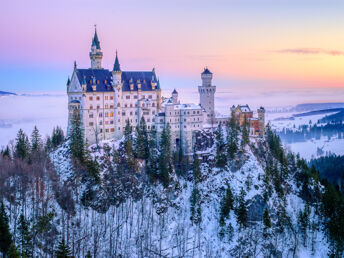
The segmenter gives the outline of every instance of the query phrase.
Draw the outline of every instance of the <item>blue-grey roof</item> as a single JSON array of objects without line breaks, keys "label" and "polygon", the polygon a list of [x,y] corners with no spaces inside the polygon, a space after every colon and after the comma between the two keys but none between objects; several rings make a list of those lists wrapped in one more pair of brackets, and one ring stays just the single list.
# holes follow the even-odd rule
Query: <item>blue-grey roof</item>
[{"label": "blue-grey roof", "polygon": [[178,94],[178,93],[175,88],[172,93],[173,94]]},{"label": "blue-grey roof", "polygon": [[96,49],[100,49],[100,42],[99,42],[96,29],[95,28],[95,32],[92,42],[92,46],[96,46]]},{"label": "blue-grey roof", "polygon": [[78,100],[74,100],[70,101],[70,103],[80,103],[80,101]]},{"label": "blue-grey roof", "polygon": [[202,73],[203,74],[212,74],[212,72],[209,72],[211,71],[207,68],[206,67]]},{"label": "blue-grey roof", "polygon": [[[97,87],[96,91],[100,92],[104,92],[113,91],[112,82],[112,74],[109,70],[105,69],[93,69],[77,69],[77,74],[79,81],[81,84],[86,81],[86,92],[93,92],[92,85],[94,85],[93,81],[95,80]],[[152,80],[157,83],[156,89],[159,89],[159,83],[156,77],[155,72],[151,71],[145,71],[141,72],[137,71],[123,71],[121,77],[123,85],[122,87],[122,91],[130,91],[130,83],[134,83],[133,91],[137,91],[138,89],[137,85],[140,81],[142,91],[152,91],[152,87],[151,84]]]}]

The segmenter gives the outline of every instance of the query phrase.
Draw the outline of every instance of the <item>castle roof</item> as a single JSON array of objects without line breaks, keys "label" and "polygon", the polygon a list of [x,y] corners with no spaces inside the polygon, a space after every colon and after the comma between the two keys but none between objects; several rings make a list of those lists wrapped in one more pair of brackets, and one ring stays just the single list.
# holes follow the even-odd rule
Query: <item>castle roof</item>
[{"label": "castle roof", "polygon": [[116,56],[114,65],[113,70],[114,71],[121,71],[120,68],[120,66],[118,58],[117,51],[116,52]]},{"label": "castle roof", "polygon": [[178,93],[175,88],[172,93],[173,94],[178,94]]},{"label": "castle roof", "polygon": [[207,67],[203,69],[205,70],[201,73],[204,74],[212,74],[212,72],[210,72],[210,71]]},{"label": "castle roof", "polygon": [[[77,69],[76,73],[80,83],[86,82],[86,92],[93,92],[92,85],[94,85],[93,81],[95,81],[97,86],[96,91],[101,92],[113,91],[112,82],[112,72],[106,69],[94,69],[88,68],[90,69]],[[141,91],[153,91],[152,87],[151,82],[157,82],[157,86],[156,89],[160,89],[158,88],[159,82],[158,82],[154,71],[123,71],[121,75],[122,84],[122,91],[130,91],[130,84],[132,83],[134,86],[133,91],[138,91],[138,83],[141,83]]]},{"label": "castle roof", "polygon": [[92,42],[92,47],[94,46],[97,48],[95,49],[100,49],[100,43],[98,38],[96,29],[95,28],[95,32]]}]

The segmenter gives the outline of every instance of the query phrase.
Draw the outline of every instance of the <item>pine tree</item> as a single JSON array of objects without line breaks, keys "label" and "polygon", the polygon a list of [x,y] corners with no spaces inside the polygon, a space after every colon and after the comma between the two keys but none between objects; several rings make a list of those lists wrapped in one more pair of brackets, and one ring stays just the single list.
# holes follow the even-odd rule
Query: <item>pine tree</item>
[{"label": "pine tree", "polygon": [[191,213],[190,219],[193,223],[198,224],[200,223],[202,219],[201,216],[201,196],[199,190],[196,185],[194,185],[190,198],[190,215]]},{"label": "pine tree", "polygon": [[236,213],[238,224],[242,227],[246,228],[247,226],[248,219],[246,203],[245,198],[246,193],[245,192],[242,188],[238,199],[238,203],[236,209]]},{"label": "pine tree", "polygon": [[85,257],[86,258],[92,258],[91,252],[89,251],[88,251]]},{"label": "pine tree", "polygon": [[135,173],[137,169],[137,163],[134,155],[133,144],[132,129],[130,125],[129,121],[128,119],[125,127],[124,138],[124,148],[126,156],[126,166],[128,170],[132,173]]},{"label": "pine tree", "polygon": [[220,206],[220,226],[224,226],[225,222],[226,221],[224,220],[229,218],[229,213],[233,208],[234,200],[233,195],[231,189],[229,185],[227,185],[227,187],[226,192],[221,201]]},{"label": "pine tree", "polygon": [[157,179],[158,175],[158,164],[159,164],[158,160],[159,156],[157,138],[157,133],[154,127],[150,132],[149,137],[149,152],[146,169],[147,169],[147,172],[150,177],[151,181],[155,181]]},{"label": "pine tree", "polygon": [[225,145],[223,137],[222,128],[222,127],[219,123],[217,130],[216,131],[216,166],[220,168],[224,168],[226,165]]},{"label": "pine tree", "polygon": [[7,254],[8,251],[10,247],[12,240],[12,238],[9,227],[8,219],[3,202],[1,202],[0,211],[0,250],[4,255]]},{"label": "pine tree", "polygon": [[241,147],[243,151],[245,145],[249,143],[249,136],[248,125],[249,127],[248,122],[246,116],[244,116],[244,122],[242,128],[242,136]]},{"label": "pine tree", "polygon": [[77,160],[81,162],[83,162],[84,156],[84,145],[83,130],[82,132],[80,113],[78,110],[74,110],[71,121],[70,138],[70,140],[69,145],[72,157]]},{"label": "pine tree", "polygon": [[37,127],[38,126],[35,126],[33,131],[31,135],[31,151],[34,152],[40,152],[42,150],[43,146],[43,145],[42,141],[41,136]]},{"label": "pine tree", "polygon": [[200,181],[202,175],[201,173],[200,162],[198,156],[194,150],[193,159],[193,174],[194,182],[197,183]]},{"label": "pine tree", "polygon": [[159,147],[160,154],[159,157],[159,168],[160,178],[165,188],[169,185],[170,175],[172,172],[172,162],[171,143],[170,128],[169,123],[163,130],[161,136]]},{"label": "pine tree", "polygon": [[28,157],[30,153],[30,145],[29,140],[27,136],[23,131],[21,128],[18,132],[16,140],[15,149],[15,156],[19,158],[24,159]]},{"label": "pine tree", "polygon": [[[22,257],[20,255],[20,253],[17,248],[16,245],[12,242],[10,245],[8,253],[8,258],[18,258]],[[29,256],[24,256],[22,255],[23,258],[25,258]]]},{"label": "pine tree", "polygon": [[263,218],[263,222],[265,229],[271,228],[271,223],[270,216],[268,210],[269,209],[265,209],[264,211]]},{"label": "pine tree", "polygon": [[138,158],[147,160],[148,158],[149,152],[148,135],[146,123],[144,117],[142,116],[140,123],[136,127],[136,136],[135,143],[134,143],[136,155]]},{"label": "pine tree", "polygon": [[306,243],[307,235],[307,231],[309,227],[310,223],[310,208],[308,203],[306,203],[306,204],[303,211],[300,211],[298,215],[298,222],[300,226],[300,231],[301,229],[302,237],[304,242],[304,246]]},{"label": "pine tree", "polygon": [[10,150],[8,145],[7,144],[6,148],[1,151],[2,156],[5,157],[11,158],[11,155]]},{"label": "pine tree", "polygon": [[230,119],[227,130],[227,144],[226,149],[227,147],[227,152],[229,160],[233,160],[238,150],[238,128],[236,120],[234,111],[232,111],[231,119]]},{"label": "pine tree", "polygon": [[62,240],[59,243],[57,249],[55,253],[57,258],[68,258],[72,257],[71,255],[71,251],[69,247],[65,242],[65,240],[62,236]]},{"label": "pine tree", "polygon": [[32,237],[29,230],[29,225],[25,218],[23,214],[21,214],[19,220],[18,224],[19,240],[20,248],[22,257],[32,257]]},{"label": "pine tree", "polygon": [[51,139],[52,147],[55,148],[61,144],[64,140],[64,133],[61,127],[57,126],[57,127],[53,129],[53,131]]}]

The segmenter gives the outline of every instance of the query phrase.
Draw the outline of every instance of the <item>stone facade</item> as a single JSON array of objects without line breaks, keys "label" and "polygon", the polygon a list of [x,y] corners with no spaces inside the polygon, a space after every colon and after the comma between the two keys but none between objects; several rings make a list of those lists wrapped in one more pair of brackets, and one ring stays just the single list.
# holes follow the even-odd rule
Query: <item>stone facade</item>
[{"label": "stone facade", "polygon": [[[202,85],[198,87],[200,99],[200,104],[181,104],[178,98],[178,93],[175,89],[169,98],[162,98],[160,84],[154,69],[150,71],[122,71],[120,67],[117,52],[112,70],[104,69],[101,64],[103,55],[96,30],[95,32],[89,54],[92,68],[84,69],[79,69],[75,62],[71,79],[68,79],[67,88],[69,116],[67,134],[69,133],[74,112],[79,111],[86,142],[90,144],[96,143],[101,140],[120,139],[123,135],[126,122],[129,120],[131,126],[135,127],[144,116],[148,130],[155,128],[159,134],[168,125],[171,130],[171,139],[173,148],[176,149],[181,147],[186,154],[192,152],[196,134],[206,127],[213,127],[220,123],[224,124],[230,117],[215,117],[215,108],[214,97],[216,90],[216,86],[212,85],[213,74],[206,67],[201,74]],[[241,124],[244,116],[250,119],[251,135],[262,135],[264,131],[264,121],[265,111],[262,107],[258,111],[258,118],[254,118],[248,106],[239,106],[234,110]]]}]

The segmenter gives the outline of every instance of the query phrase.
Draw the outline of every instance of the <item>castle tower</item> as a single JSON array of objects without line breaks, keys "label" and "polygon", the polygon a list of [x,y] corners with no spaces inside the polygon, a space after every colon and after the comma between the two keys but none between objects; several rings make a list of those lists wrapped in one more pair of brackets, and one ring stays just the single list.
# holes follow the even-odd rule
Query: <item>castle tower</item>
[{"label": "castle tower", "polygon": [[212,86],[212,79],[213,75],[209,70],[208,68],[205,68],[201,75],[202,81],[202,86],[199,86],[198,89],[200,97],[200,103],[201,107],[205,109],[207,116],[207,120],[206,118],[207,123],[209,123],[213,124],[215,121],[215,119],[214,96],[216,91],[216,86]]},{"label": "castle tower", "polygon": [[96,28],[95,29],[95,33],[92,42],[91,48],[91,52],[89,53],[91,61],[91,68],[94,69],[101,69],[101,63],[103,55],[102,51],[101,53],[100,43],[98,39]]},{"label": "castle tower", "polygon": [[[119,114],[117,113],[121,111],[120,100],[122,96],[122,72],[120,67],[120,63],[119,63],[117,51],[116,50],[116,55],[114,64],[112,72],[112,85],[114,92],[114,114]],[[114,120],[115,128],[115,138],[119,138],[120,137],[120,133],[117,129],[122,127],[122,126],[121,122],[118,122],[118,118]]]},{"label": "castle tower", "polygon": [[174,104],[178,104],[178,93],[175,88],[172,93],[172,103]]},{"label": "castle tower", "polygon": [[258,116],[259,130],[259,134],[260,136],[264,136],[265,132],[265,109],[262,107],[261,107],[257,110]]}]

